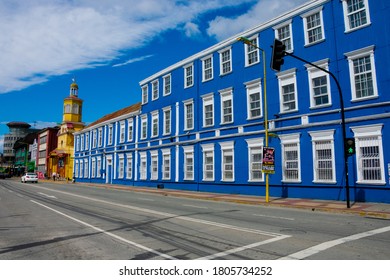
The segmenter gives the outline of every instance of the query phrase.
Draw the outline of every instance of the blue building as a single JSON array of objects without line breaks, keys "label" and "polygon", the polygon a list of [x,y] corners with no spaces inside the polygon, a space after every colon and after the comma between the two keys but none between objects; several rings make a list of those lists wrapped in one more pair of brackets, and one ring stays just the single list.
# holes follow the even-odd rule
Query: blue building
[{"label": "blue building", "polygon": [[[386,93],[390,87],[390,73],[387,68],[390,62],[389,0],[313,0],[289,12],[217,44],[158,72],[140,82],[142,102],[105,117],[75,134],[75,176],[76,180],[129,185],[172,188],[199,191],[264,195],[267,177],[263,171],[263,147],[274,147],[274,174],[269,174],[270,196],[345,200],[348,192],[352,201],[390,202],[390,148],[385,144],[390,142],[390,94]],[[286,44],[286,51],[310,62],[306,63],[286,55],[281,71],[275,72],[269,68],[274,37]],[[355,140],[356,153],[347,158],[348,171],[345,167],[343,127],[342,122],[345,126],[346,137]],[[313,64],[333,73],[340,85],[341,92],[330,74],[315,68]],[[247,37],[253,45],[243,44],[237,37]],[[343,104],[345,117],[340,113]]]}]

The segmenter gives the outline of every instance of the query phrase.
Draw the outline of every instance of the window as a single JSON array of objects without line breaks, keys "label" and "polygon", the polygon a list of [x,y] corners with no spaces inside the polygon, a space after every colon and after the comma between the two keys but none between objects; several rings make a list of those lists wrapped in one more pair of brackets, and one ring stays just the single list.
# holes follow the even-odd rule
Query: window
[{"label": "window", "polygon": [[146,85],[142,87],[142,104],[146,104],[148,101],[148,86]]},{"label": "window", "polygon": [[194,128],[194,118],[193,103],[193,99],[182,102],[184,103],[184,111],[185,119],[184,126],[184,130],[190,130]]},{"label": "window", "polygon": [[250,66],[255,64],[259,62],[260,61],[259,56],[259,49],[254,46],[259,46],[258,41],[258,37],[256,36],[249,39],[252,45],[244,44],[245,52],[245,66]]},{"label": "window", "polygon": [[[330,86],[329,79],[329,74],[326,73],[310,65],[305,65],[307,69],[308,73],[309,82],[310,90],[310,104],[311,108],[320,107],[326,106],[331,104]],[[315,64],[327,70],[328,70],[328,60],[324,60],[313,64]]]},{"label": "window", "polygon": [[81,145],[80,150],[83,151],[84,149],[84,135],[81,135],[80,140],[80,147]]},{"label": "window", "polygon": [[96,176],[96,159],[94,158],[92,158],[91,169],[91,178],[95,178]]},{"label": "window", "polygon": [[158,80],[156,80],[152,82],[152,100],[155,100],[159,98],[159,84]]},{"label": "window", "polygon": [[96,148],[97,146],[97,130],[93,130],[92,135],[92,148]]},{"label": "window", "polygon": [[185,146],[184,148],[183,146],[184,154],[184,180],[194,180],[194,147],[192,146]]},{"label": "window", "polygon": [[193,78],[193,64],[192,64],[184,67],[184,79],[185,79],[184,84],[185,86],[183,87],[187,88],[193,86],[194,81]]},{"label": "window", "polygon": [[126,122],[122,121],[120,123],[120,143],[123,143],[125,140],[125,123]]},{"label": "window", "polygon": [[85,135],[85,150],[89,150],[89,133],[88,131]]},{"label": "window", "polygon": [[290,135],[279,135],[279,139],[281,140],[282,156],[282,170],[283,182],[301,182],[300,157],[300,144],[299,140],[300,136],[299,134],[292,134]]},{"label": "window", "polygon": [[283,113],[287,113],[289,112],[298,110],[297,101],[297,95],[296,78],[295,69],[291,69],[293,70],[288,70],[277,74],[279,82],[280,102],[280,112]]},{"label": "window", "polygon": [[103,130],[104,129],[100,128],[98,130],[98,146],[101,147],[103,142]]},{"label": "window", "polygon": [[276,38],[283,42],[286,47],[285,51],[290,52],[294,51],[293,50],[293,43],[292,22],[290,19],[288,22],[285,22],[279,25],[274,27],[275,33],[275,38]]},{"label": "window", "polygon": [[203,154],[203,181],[214,181],[214,144],[204,144],[203,146],[202,144]]},{"label": "window", "polygon": [[322,11],[322,7],[320,7],[315,10],[311,11],[310,12],[303,15],[302,14],[304,24],[305,40],[305,45],[308,45],[317,43],[323,41],[325,38],[323,24]]},{"label": "window", "polygon": [[232,62],[231,53],[231,49],[230,47],[227,49],[223,50],[219,52],[220,56],[220,75],[224,75],[230,73],[232,70]]},{"label": "window", "polygon": [[84,178],[88,178],[89,173],[88,164],[88,159],[85,159],[84,162]]},{"label": "window", "polygon": [[228,88],[230,89],[221,90],[220,92],[221,100],[221,124],[226,124],[233,123],[233,95],[232,88]]},{"label": "window", "polygon": [[202,96],[203,104],[203,127],[209,127],[214,125],[214,98],[213,93],[209,93],[211,94],[204,95]]},{"label": "window", "polygon": [[374,55],[374,46],[369,47],[365,48],[345,54],[348,58],[350,75],[352,95],[353,102],[354,101],[362,100],[370,98],[374,98],[378,96],[378,95],[375,66]]},{"label": "window", "polygon": [[122,179],[123,177],[124,179],[124,159],[122,154],[119,158],[119,162],[118,166],[119,164],[118,173],[118,178]]},{"label": "window", "polygon": [[260,118],[262,115],[262,109],[261,90],[261,82],[259,79],[246,83],[245,82],[247,94],[247,118],[249,119],[253,119]]},{"label": "window", "polygon": [[386,182],[384,170],[384,160],[382,138],[382,125],[373,125],[369,126],[353,127],[352,130],[354,134],[355,138],[356,151],[357,173],[357,183],[381,184],[385,184]]},{"label": "window", "polygon": [[202,80],[203,82],[208,81],[212,79],[213,79],[213,63],[212,56],[209,56],[209,57],[202,59]]},{"label": "window", "polygon": [[326,183],[336,183],[336,175],[334,149],[334,130],[329,130],[327,131],[309,132],[312,138],[313,156],[313,168],[314,178],[313,183],[319,183],[321,182]]},{"label": "window", "polygon": [[100,158],[97,158],[97,177],[100,178],[101,176],[102,171],[101,160]]},{"label": "window", "polygon": [[146,139],[147,137],[147,115],[143,115],[141,118],[141,139]]},{"label": "window", "polygon": [[80,170],[79,177],[82,178],[84,177],[84,162],[82,159],[80,162]]},{"label": "window", "polygon": [[159,126],[158,118],[159,116],[158,111],[156,111],[151,113],[152,117],[152,126],[151,137],[156,137],[158,136]]},{"label": "window", "polygon": [[128,125],[127,137],[127,141],[129,141],[129,142],[133,140],[134,123],[133,119],[128,119],[127,125]]},{"label": "window", "polygon": [[76,161],[75,164],[75,177],[78,178],[79,176],[79,161]]},{"label": "window", "polygon": [[367,0],[343,0],[344,19],[346,32],[352,31],[370,24],[370,16],[368,2]]},{"label": "window", "polygon": [[147,170],[146,172],[147,167],[147,163],[146,152],[141,152],[140,155],[140,179],[142,180],[146,180],[147,174]]},{"label": "window", "polygon": [[171,133],[171,108],[169,107],[165,107],[167,108],[163,108],[163,134],[166,135],[172,134]]},{"label": "window", "polygon": [[133,166],[133,158],[132,154],[128,154],[127,156],[126,173],[126,178],[128,179],[132,179],[133,175],[132,176]]},{"label": "window", "polygon": [[222,181],[230,182],[234,181],[234,142],[232,141],[230,142],[220,143],[222,154]]},{"label": "window", "polygon": [[150,168],[151,176],[151,180],[157,180],[158,178],[158,152],[156,151],[152,151],[150,152],[151,156],[151,164]]},{"label": "window", "polygon": [[113,142],[113,126],[111,125],[109,125],[108,130],[108,145],[112,144]]},{"label": "window", "polygon": [[72,114],[79,114],[79,105],[77,104],[73,104],[72,107]]},{"label": "window", "polygon": [[171,171],[170,167],[171,163],[171,158],[170,149],[164,149],[166,150],[162,150],[163,157],[162,172],[162,179],[165,180],[170,180],[171,175]]},{"label": "window", "polygon": [[259,182],[264,181],[262,170],[263,148],[263,138],[255,138],[257,139],[252,139],[246,140],[248,147],[248,155],[249,163],[248,161],[249,166],[248,170],[249,170],[248,178],[249,178],[248,182]]},{"label": "window", "polygon": [[70,104],[66,104],[64,110],[65,113],[71,113],[71,105]]},{"label": "window", "polygon": [[171,76],[170,74],[163,77],[163,95],[165,96],[171,94]]}]

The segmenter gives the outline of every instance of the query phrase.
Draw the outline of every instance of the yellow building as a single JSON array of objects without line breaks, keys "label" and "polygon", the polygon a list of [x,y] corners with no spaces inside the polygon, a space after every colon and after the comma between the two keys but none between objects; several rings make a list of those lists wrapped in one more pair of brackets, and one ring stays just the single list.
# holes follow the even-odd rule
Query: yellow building
[{"label": "yellow building", "polygon": [[82,108],[83,100],[78,97],[78,86],[74,79],[73,82],[70,86],[70,95],[64,99],[63,114],[63,119],[57,135],[58,137],[58,141],[57,148],[50,153],[49,175],[53,175],[54,173],[61,178],[71,180],[73,177],[74,153],[74,137],[73,133],[82,130],[85,126],[82,120]]}]

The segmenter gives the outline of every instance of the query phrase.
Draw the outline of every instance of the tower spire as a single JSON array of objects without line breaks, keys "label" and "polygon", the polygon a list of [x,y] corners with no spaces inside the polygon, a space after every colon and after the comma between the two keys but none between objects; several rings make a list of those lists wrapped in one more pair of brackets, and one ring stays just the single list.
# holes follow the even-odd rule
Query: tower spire
[{"label": "tower spire", "polygon": [[72,84],[70,86],[70,96],[73,96],[78,97],[78,85],[77,85],[75,77],[73,77],[72,80]]}]

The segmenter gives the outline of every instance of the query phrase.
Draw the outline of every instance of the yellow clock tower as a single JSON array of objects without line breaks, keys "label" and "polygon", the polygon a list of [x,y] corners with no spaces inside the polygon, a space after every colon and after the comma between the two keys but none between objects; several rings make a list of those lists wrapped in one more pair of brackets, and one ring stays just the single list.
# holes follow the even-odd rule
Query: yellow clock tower
[{"label": "yellow clock tower", "polygon": [[78,86],[74,79],[70,87],[70,95],[64,99],[63,113],[63,117],[61,125],[57,135],[58,137],[58,141],[57,148],[50,153],[51,163],[51,177],[54,173],[58,177],[64,179],[71,180],[73,177],[74,149],[74,137],[73,133],[81,130],[86,126],[82,121],[82,108],[83,100],[78,97]]}]

